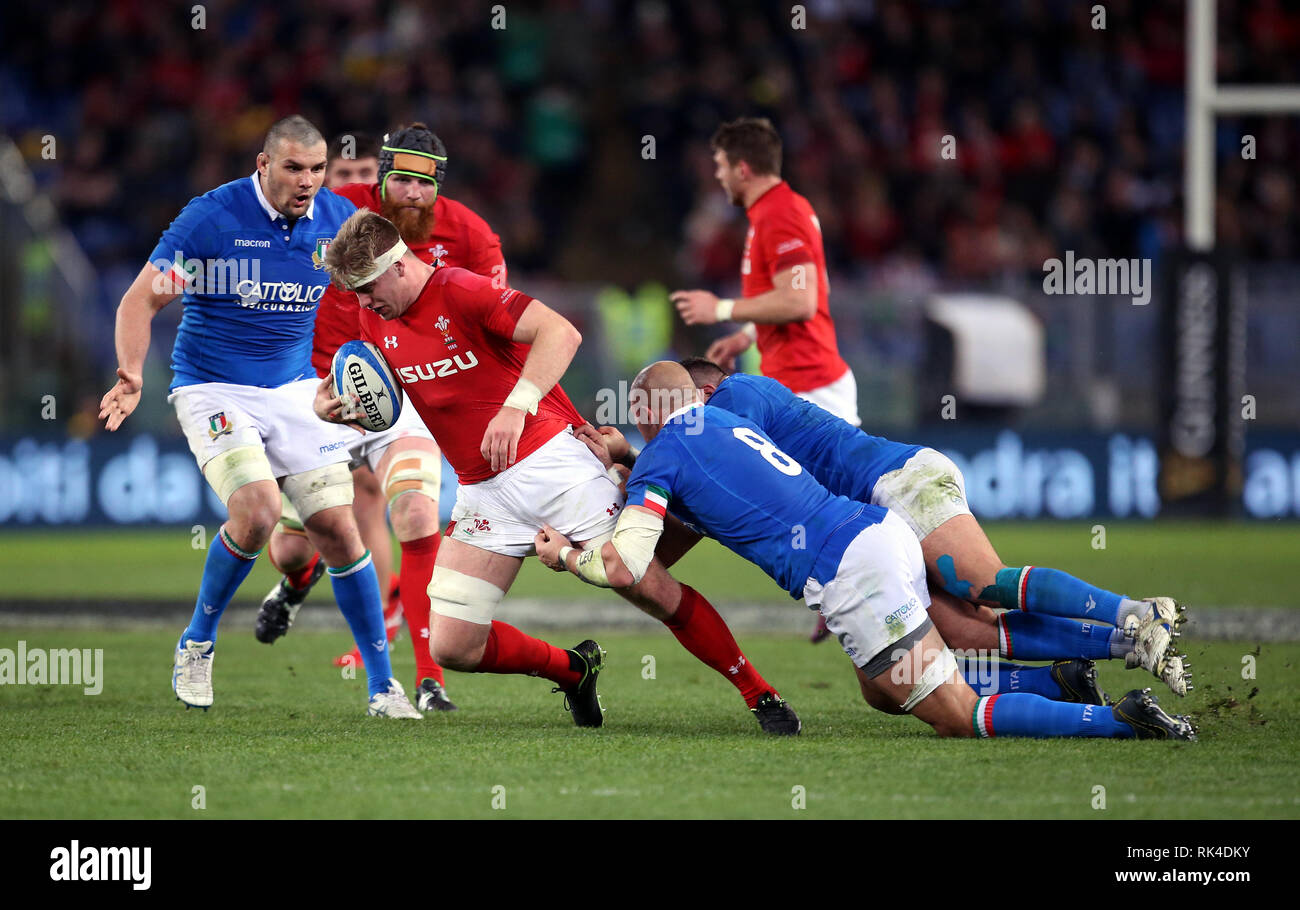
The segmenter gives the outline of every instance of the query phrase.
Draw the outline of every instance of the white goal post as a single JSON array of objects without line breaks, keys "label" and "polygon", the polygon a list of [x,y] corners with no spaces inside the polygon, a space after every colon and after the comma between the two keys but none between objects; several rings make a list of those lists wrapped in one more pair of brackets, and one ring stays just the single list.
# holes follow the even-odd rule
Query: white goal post
[{"label": "white goal post", "polygon": [[1215,246],[1214,204],[1215,190],[1214,134],[1215,116],[1221,114],[1259,114],[1300,113],[1300,85],[1260,86],[1218,85],[1214,68],[1217,27],[1216,0],[1188,0],[1186,123],[1184,191],[1185,201],[1184,223],[1185,243],[1192,250],[1209,253]]}]

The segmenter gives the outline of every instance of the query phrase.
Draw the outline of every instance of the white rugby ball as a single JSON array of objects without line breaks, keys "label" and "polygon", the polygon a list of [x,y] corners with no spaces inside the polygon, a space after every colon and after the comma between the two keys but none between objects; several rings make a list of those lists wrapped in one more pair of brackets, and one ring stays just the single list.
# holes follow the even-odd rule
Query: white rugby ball
[{"label": "white rugby ball", "polygon": [[361,340],[345,342],[334,355],[332,369],[336,394],[348,401],[350,396],[355,403],[349,417],[366,429],[377,432],[389,429],[395,424],[403,406],[402,390],[394,374],[375,345]]}]

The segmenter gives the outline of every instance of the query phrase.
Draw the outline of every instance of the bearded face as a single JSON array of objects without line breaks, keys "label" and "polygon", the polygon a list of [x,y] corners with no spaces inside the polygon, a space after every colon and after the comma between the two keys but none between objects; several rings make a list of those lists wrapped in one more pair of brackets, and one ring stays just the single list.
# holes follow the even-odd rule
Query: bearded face
[{"label": "bearded face", "polygon": [[381,214],[397,227],[402,238],[408,245],[427,243],[432,231],[435,219],[433,202],[426,204],[407,202],[397,203],[390,199],[384,201]]},{"label": "bearded face", "polygon": [[437,186],[430,181],[401,174],[394,174],[388,178],[381,207],[381,214],[396,226],[404,242],[410,245],[427,243],[435,222],[434,207],[437,195]]}]

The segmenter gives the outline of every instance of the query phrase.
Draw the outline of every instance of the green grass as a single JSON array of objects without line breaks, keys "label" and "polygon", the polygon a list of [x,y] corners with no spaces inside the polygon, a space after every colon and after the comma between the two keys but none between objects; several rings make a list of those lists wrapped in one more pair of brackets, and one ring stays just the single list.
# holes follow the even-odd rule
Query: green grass
[{"label": "green grass", "polygon": [[[1019,818],[1300,817],[1300,706],[1296,671],[1300,644],[1265,645],[1258,657],[1258,680],[1242,681],[1242,645],[1190,643],[1200,688],[1177,706],[1200,714],[1203,741],[1195,744],[1125,741],[939,740],[916,719],[888,717],[865,707],[842,653],[786,637],[747,636],[749,657],[800,711],[806,732],[797,739],[764,738],[732,689],[665,635],[601,635],[610,657],[600,684],[608,714],[603,730],[577,730],[541,679],[450,674],[449,683],[462,711],[411,723],[365,718],[363,681],[344,679],[328,660],[345,644],[338,633],[295,631],[270,649],[239,628],[224,633],[215,670],[217,701],[210,713],[183,710],[167,687],[173,629],[63,629],[48,627],[0,629],[0,646],[103,648],[104,691],[93,697],[72,686],[0,686],[0,741],[6,744],[0,787],[0,817],[221,818],[523,817],[858,818],[940,817]],[[1101,682],[1116,692],[1149,682],[1140,672],[1105,667]],[[403,681],[413,673],[409,645],[400,642],[394,659]],[[1091,808],[1096,785],[1106,787],[1107,809]],[[642,678],[643,655],[655,657],[656,679]],[[806,810],[792,809],[794,787],[805,788]],[[504,787],[505,809],[492,809],[493,787]],[[195,786],[203,786],[206,809],[192,809]]]},{"label": "green grass", "polygon": [[[988,523],[988,535],[1008,565],[1034,564],[1060,568],[1107,588],[1139,596],[1168,592],[1195,606],[1287,606],[1296,604],[1295,585],[1284,567],[1295,561],[1297,532],[1294,524],[1182,522],[1141,523],[1107,522],[1105,550],[1093,549],[1093,523]],[[114,530],[97,532],[7,532],[0,535],[0,574],[7,581],[1,598],[78,599],[101,597],[193,601],[205,553],[192,547],[187,529],[155,531]],[[704,542],[673,571],[715,600],[788,600],[761,571],[712,542]],[[517,596],[577,599],[608,596],[586,586],[562,582],[530,558],[513,590]],[[268,560],[262,558],[235,601],[256,603],[276,579]]]}]

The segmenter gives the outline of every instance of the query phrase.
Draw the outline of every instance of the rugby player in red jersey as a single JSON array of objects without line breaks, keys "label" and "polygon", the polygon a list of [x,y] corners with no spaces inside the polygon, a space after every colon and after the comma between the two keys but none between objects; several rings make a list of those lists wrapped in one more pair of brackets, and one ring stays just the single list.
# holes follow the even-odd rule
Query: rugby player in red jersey
[{"label": "rugby player in red jersey", "polygon": [[[711,139],[716,177],[732,203],[744,208],[750,224],[741,267],[742,300],[722,299],[706,290],[678,290],[671,298],[687,325],[708,325],[732,320],[746,323],[742,329],[711,344],[705,356],[729,371],[736,357],[757,341],[763,374],[780,382],[794,393],[858,427],[856,378],[838,351],[835,332],[828,305],[828,278],[819,221],[809,202],[780,177],[782,145],[774,126],[765,118],[742,118],[722,125]],[[820,619],[811,640],[819,642],[827,636],[824,620]]]},{"label": "rugby player in red jersey", "polygon": [[[530,296],[462,268],[433,268],[407,249],[394,225],[373,212],[359,211],[342,226],[325,255],[332,281],[356,292],[361,308],[362,338],[377,344],[404,389],[406,401],[435,433],[458,476],[457,500],[428,585],[433,610],[432,648],[439,663],[459,671],[538,675],[557,684],[578,726],[600,726],[604,720],[595,689],[603,653],[592,639],[565,651],[492,617],[533,546],[537,527],[554,526],[572,540],[598,546],[611,537],[624,501],[618,483],[572,429],[586,425],[558,383],[582,340],[569,321]],[[689,651],[737,686],[767,733],[798,733],[798,718],[753,668],[712,606],[698,593],[673,581],[657,561],[628,598],[664,622]],[[345,423],[349,414],[327,375],[318,391],[314,408],[322,419]]]},{"label": "rugby player in red jersey", "polygon": [[[389,583],[391,615],[401,591],[400,604],[411,634],[416,660],[417,707],[423,710],[455,710],[445,691],[443,671],[430,655],[428,584],[439,544],[438,506],[442,453],[413,408],[407,408],[392,429],[358,438],[350,447],[355,495],[353,507],[364,538],[372,549],[380,579],[390,579],[392,568],[389,520],[402,549],[401,576]],[[358,207],[381,212],[395,223],[407,247],[423,262],[461,266],[488,277],[504,288],[507,278],[499,237],[469,208],[439,193],[445,181],[447,151],[439,138],[420,122],[387,135],[382,146],[370,147],[354,133],[351,149],[345,144],[349,135],[337,138],[333,147],[339,154],[330,167],[346,171],[346,152],[353,152],[363,174],[366,153],[376,152],[376,181],[331,187]],[[285,633],[317,574],[317,557],[287,508],[269,548],[274,562],[286,576],[264,600],[257,629],[259,639],[269,642]],[[328,375],[334,353],[344,343],[361,337],[360,312],[355,294],[331,285],[317,309],[312,362],[319,376]],[[356,666],[361,656],[355,651],[338,659]],[[401,622],[393,614],[388,626],[390,640]]]}]

